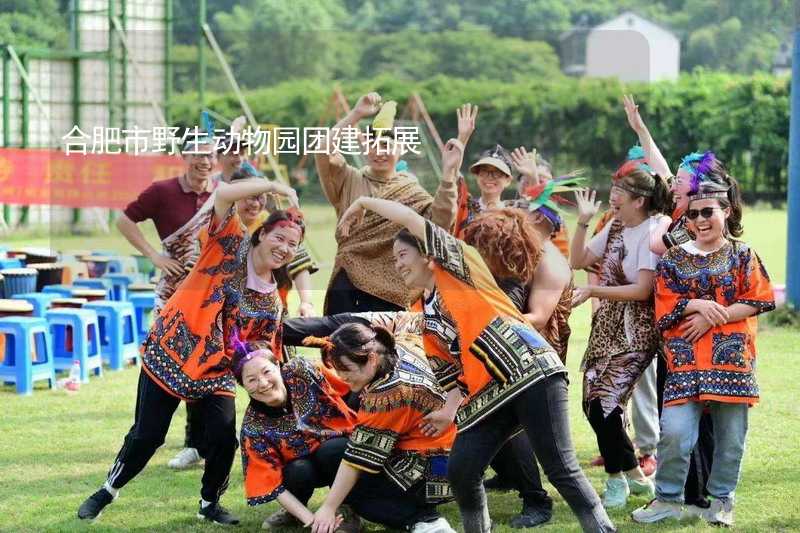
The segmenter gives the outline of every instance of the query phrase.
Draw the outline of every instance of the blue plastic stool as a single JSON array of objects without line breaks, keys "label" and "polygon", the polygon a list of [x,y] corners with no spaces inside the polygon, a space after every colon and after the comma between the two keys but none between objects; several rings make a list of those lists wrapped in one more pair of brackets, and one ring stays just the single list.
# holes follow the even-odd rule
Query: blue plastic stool
[{"label": "blue plastic stool", "polygon": [[[47,321],[38,317],[6,317],[0,319],[0,333],[6,336],[6,348],[3,361],[0,365],[0,380],[6,382],[15,382],[18,394],[32,394],[34,381],[48,379],[51,390],[55,385],[53,346]],[[32,359],[32,354],[36,354],[36,359]]]},{"label": "blue plastic stool", "polygon": [[94,310],[97,314],[100,326],[101,352],[104,360],[112,370],[122,370],[127,360],[137,365],[139,358],[139,344],[137,330],[138,330],[134,306],[129,302],[96,301],[85,304],[83,308]]},{"label": "blue plastic stool", "polygon": [[24,267],[22,263],[19,259],[13,258],[5,258],[0,260],[0,269],[13,268],[19,268]]},{"label": "blue plastic stool", "polygon": [[128,294],[127,287],[132,283],[136,283],[138,280],[138,276],[134,274],[111,273],[104,275],[102,279],[107,279],[111,281],[112,285],[112,290],[111,294],[114,298],[108,298],[120,302],[124,302],[128,300]]},{"label": "blue plastic stool", "polygon": [[52,293],[56,295],[56,297],[71,298],[73,285],[55,284],[46,286],[42,289],[42,293]]},{"label": "blue plastic stool", "polygon": [[[76,359],[81,363],[81,382],[88,383],[90,370],[94,370],[97,376],[102,375],[102,356],[100,346],[100,331],[97,313],[93,310],[87,309],[57,308],[46,311],[45,315],[53,338],[53,365],[56,370],[69,370]],[[66,327],[72,328],[72,347],[67,346]]]},{"label": "blue plastic stool", "polygon": [[32,304],[34,308],[32,316],[44,318],[45,316],[45,312],[50,306],[53,300],[61,297],[57,292],[41,292],[39,293],[24,293],[16,295],[14,299],[20,299],[25,300]]},{"label": "blue plastic stool", "polygon": [[138,330],[137,335],[139,343],[143,342],[148,335],[152,320],[152,313],[155,303],[155,293],[151,291],[145,292],[133,292],[128,294],[128,300],[134,307],[137,319]]},{"label": "blue plastic stool", "polygon": [[84,288],[105,290],[107,295],[112,295],[112,280],[104,278],[80,278],[73,280],[73,288]]}]

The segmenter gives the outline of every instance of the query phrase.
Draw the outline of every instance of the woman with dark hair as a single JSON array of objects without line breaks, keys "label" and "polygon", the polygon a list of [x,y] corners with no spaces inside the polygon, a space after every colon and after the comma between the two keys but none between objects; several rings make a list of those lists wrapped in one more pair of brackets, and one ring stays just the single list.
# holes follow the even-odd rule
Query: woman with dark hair
[{"label": "woman with dark hair", "polygon": [[[278,290],[285,308],[287,306],[288,292],[294,286],[300,299],[297,315],[302,317],[313,315],[311,275],[318,271],[318,267],[312,259],[305,245],[301,243],[293,259],[286,267],[289,279],[280,284]],[[255,233],[260,225],[268,218],[270,214],[278,209],[274,194],[261,193],[238,201],[236,205],[239,216],[251,235]],[[266,178],[246,161],[240,168],[233,173],[230,182],[257,177]]]},{"label": "woman with dark hair", "polygon": [[232,338],[265,340],[271,343],[273,353],[281,353],[280,332],[284,308],[277,294],[277,279],[294,256],[305,232],[301,215],[295,210],[274,212],[249,241],[233,204],[239,199],[264,192],[275,192],[287,197],[296,206],[296,195],[292,189],[277,183],[256,179],[220,185],[214,194],[214,212],[209,225],[208,238],[193,269],[160,311],[142,347],[142,369],[139,380],[134,424],[131,428],[104,485],[80,505],[78,516],[82,519],[95,519],[116,497],[120,489],[141,471],[165,439],[173,413],[181,401],[195,402],[205,423],[206,458],[198,517],[222,524],[235,524],[239,521],[218,503],[227,487],[228,478],[237,445],[235,430],[235,381],[231,367],[234,350]]},{"label": "woman with dark hair", "polygon": [[[279,366],[270,349],[262,343],[236,343],[236,352],[233,362],[233,373],[237,381],[248,393],[250,401],[243,418],[241,430],[241,449],[246,499],[249,505],[254,506],[277,500],[283,509],[264,520],[263,528],[274,528],[311,525],[315,514],[306,507],[316,488],[331,485],[356,417],[345,401],[350,389],[334,372],[321,365],[315,365],[299,356]],[[357,530],[358,519],[348,514],[349,520],[341,526],[342,530]]]},{"label": "woman with dark hair", "polygon": [[758,402],[759,394],[755,376],[757,314],[775,309],[774,296],[767,272],[755,251],[736,237],[742,236],[741,204],[737,182],[724,171],[724,165],[706,165],[704,178],[690,196],[686,216],[694,239],[669,249],[658,264],[656,283],[656,323],[663,336],[667,358],[667,370],[656,476],[656,500],[632,513],[634,521],[648,523],[681,516],[690,453],[698,441],[698,428],[703,411],[708,407],[714,428],[713,462],[706,487],[713,499],[710,506],[698,513],[712,524],[732,526],[734,521],[734,494],[739,478],[748,423],[748,409]]},{"label": "woman with dark hair", "polygon": [[625,507],[629,494],[652,494],[654,489],[651,481],[643,474],[624,426],[624,411],[635,385],[659,349],[660,339],[654,324],[652,298],[653,275],[658,258],[649,249],[651,231],[661,223],[670,200],[666,183],[645,163],[632,161],[625,164],[615,176],[610,196],[610,205],[615,218],[587,243],[586,234],[589,223],[598,210],[601,202],[595,201],[596,192],[581,191],[577,192],[578,224],[571,245],[570,264],[576,270],[600,263],[599,284],[575,288],[572,306],[579,305],[591,297],[598,297],[600,304],[594,314],[589,342],[581,367],[584,372],[583,389],[583,403],[584,411],[595,433],[608,478],[602,504],[608,508]]},{"label": "woman with dark hair", "polygon": [[[428,415],[422,431],[434,437],[456,421],[458,432],[448,463],[447,474],[467,533],[491,531],[491,523],[482,482],[484,471],[502,443],[523,427],[549,479],[569,503],[585,531],[610,531],[614,529],[595,492],[579,468],[569,433],[566,370],[555,352],[527,322],[505,293],[499,288],[485,262],[474,248],[421,217],[411,209],[395,202],[362,197],[341,218],[340,232],[348,234],[367,209],[386,219],[405,227],[415,239],[415,246],[397,238],[394,245],[395,267],[408,288],[424,291],[425,297],[416,304],[424,313],[423,339],[426,353],[439,383],[447,392],[447,400],[443,408]],[[503,254],[498,258],[504,270],[529,281],[533,271],[531,260],[520,251],[503,247]],[[456,172],[463,158],[463,149],[451,139],[445,147],[442,156],[443,167],[449,172]]]},{"label": "woman with dark hair", "polygon": [[422,428],[426,415],[443,407],[445,396],[428,365],[418,332],[420,325],[417,319],[412,331],[396,327],[392,333],[383,327],[356,323],[343,324],[327,338],[310,337],[303,344],[322,348],[324,362],[331,366],[359,397],[360,403],[355,424],[330,492],[315,515],[312,533],[331,533],[335,527],[335,511],[342,502],[348,502],[359,516],[391,528],[419,533],[455,533],[436,509],[436,505],[452,498],[445,476],[448,455],[455,436],[455,425],[434,436],[426,434]]}]

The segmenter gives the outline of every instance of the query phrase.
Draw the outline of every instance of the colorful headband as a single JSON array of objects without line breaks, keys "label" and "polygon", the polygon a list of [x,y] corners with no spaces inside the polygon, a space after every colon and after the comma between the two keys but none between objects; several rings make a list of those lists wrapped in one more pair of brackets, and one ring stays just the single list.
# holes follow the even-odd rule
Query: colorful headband
[{"label": "colorful headband", "polygon": [[570,201],[556,193],[568,192],[573,191],[585,181],[585,178],[577,175],[582,171],[578,170],[570,174],[553,179],[528,188],[522,192],[522,196],[529,201],[527,208],[530,212],[535,211],[542,207],[547,207],[551,210],[556,213],[560,211],[559,204],[564,205],[573,205]]},{"label": "colorful headband", "polygon": [[690,203],[697,200],[710,199],[728,199],[728,195],[727,191],[718,191],[716,192],[712,192],[693,195],[689,196],[688,202]]},{"label": "colorful headband", "polygon": [[244,365],[251,360],[257,356],[263,356],[269,358],[262,352],[267,352],[267,350],[262,348],[258,349],[248,353],[240,358],[237,363],[234,369],[234,375],[241,375]]},{"label": "colorful headband", "polygon": [[635,195],[646,197],[652,197],[655,191],[651,190],[644,189],[630,185],[620,179],[614,181],[613,186],[621,189],[631,193]]},{"label": "colorful headband", "polygon": [[283,219],[285,220],[280,220],[271,225],[273,228],[280,227],[287,227],[291,228],[296,229],[302,233],[304,233],[304,225],[293,220]]},{"label": "colorful headband", "polygon": [[689,190],[690,194],[697,193],[701,182],[706,180],[712,169],[712,166],[716,158],[715,154],[710,150],[702,153],[698,152],[691,153],[684,157],[678,169],[683,169],[691,175],[691,179],[689,184],[690,188]]}]

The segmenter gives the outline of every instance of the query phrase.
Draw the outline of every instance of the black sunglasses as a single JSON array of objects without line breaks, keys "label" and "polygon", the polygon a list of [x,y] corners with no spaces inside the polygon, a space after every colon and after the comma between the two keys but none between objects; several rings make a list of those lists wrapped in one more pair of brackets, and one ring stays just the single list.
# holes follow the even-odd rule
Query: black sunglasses
[{"label": "black sunglasses", "polygon": [[709,219],[713,214],[714,211],[722,208],[716,207],[706,207],[699,210],[693,209],[687,210],[686,215],[689,220],[694,220],[701,216],[705,219]]}]

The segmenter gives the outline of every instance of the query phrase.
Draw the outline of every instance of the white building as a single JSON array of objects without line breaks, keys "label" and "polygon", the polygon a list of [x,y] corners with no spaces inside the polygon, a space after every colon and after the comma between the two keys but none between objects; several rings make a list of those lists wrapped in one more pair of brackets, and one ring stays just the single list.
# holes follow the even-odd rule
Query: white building
[{"label": "white building", "polygon": [[[679,73],[680,43],[676,35],[670,31],[632,12],[626,12],[606,22],[588,30],[576,30],[562,35],[562,69],[568,74],[592,77],[615,77],[623,81],[634,81],[647,82],[676,79]],[[586,50],[582,58],[579,52]]]}]

